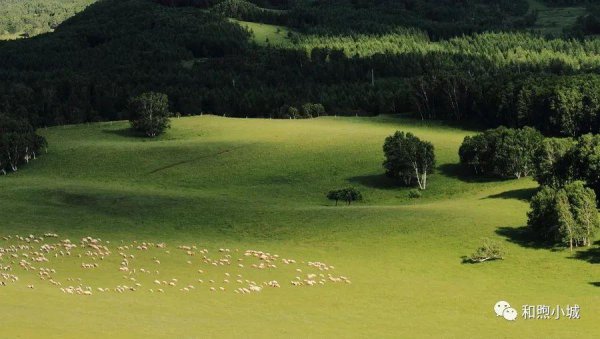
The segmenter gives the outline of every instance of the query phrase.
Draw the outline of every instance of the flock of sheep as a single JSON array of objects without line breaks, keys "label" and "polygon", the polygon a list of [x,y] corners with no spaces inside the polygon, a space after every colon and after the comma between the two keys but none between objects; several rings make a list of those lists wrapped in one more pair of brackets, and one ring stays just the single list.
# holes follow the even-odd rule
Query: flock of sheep
[{"label": "flock of sheep", "polygon": [[[292,272],[296,276],[284,284],[295,287],[324,285],[329,283],[350,284],[350,280],[344,276],[333,275],[334,267],[321,262],[307,262],[286,258],[282,258],[278,255],[256,250],[241,251],[237,249],[221,248],[211,257],[208,249],[190,245],[182,245],[172,249],[164,243],[141,242],[121,243],[112,250],[110,242],[90,237],[82,238],[77,245],[68,239],[58,240],[58,234],[47,233],[42,236],[5,236],[0,243],[0,288],[20,283],[19,275],[26,275],[28,279],[27,285],[28,289],[35,289],[37,284],[48,284],[57,288],[65,294],[82,295],[92,295],[96,293],[123,293],[141,291],[152,293],[164,293],[168,291],[190,292],[203,289],[213,292],[221,292],[232,291],[239,294],[257,293],[269,288],[280,288],[283,283],[273,279],[255,279],[259,272],[271,272],[285,266],[285,272]],[[107,286],[91,286],[89,281],[94,279],[84,271],[98,272],[101,268],[121,281]],[[177,260],[183,260],[190,269],[180,273],[183,277],[170,276],[166,273],[161,273],[162,268],[167,269]],[[86,279],[64,276],[73,272],[73,265],[77,265]],[[141,267],[143,261],[148,267]],[[62,266],[66,272],[60,272]],[[254,276],[254,280],[245,276]]]}]

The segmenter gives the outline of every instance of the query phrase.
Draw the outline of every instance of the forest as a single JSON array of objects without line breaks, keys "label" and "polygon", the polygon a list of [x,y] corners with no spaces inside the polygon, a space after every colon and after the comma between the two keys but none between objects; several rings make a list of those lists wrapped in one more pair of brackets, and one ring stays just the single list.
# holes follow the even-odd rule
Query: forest
[{"label": "forest", "polygon": [[[596,38],[571,37],[566,29],[562,38],[546,37],[527,30],[533,19],[526,1],[492,1],[481,0],[454,5],[454,1],[374,1],[284,2],[229,0],[224,1],[162,0],[102,0],[62,23],[53,33],[27,39],[0,42],[0,112],[29,119],[34,126],[41,126],[104,120],[125,119],[125,108],[129,98],[147,91],[158,91],[168,95],[172,111],[184,115],[208,113],[230,116],[267,117],[288,117],[287,108],[311,104],[323,105],[325,114],[348,115],[372,115],[394,113],[409,113],[422,119],[443,119],[472,122],[486,126],[535,127],[548,135],[576,136],[600,129],[600,101],[595,94],[600,84],[600,44]],[[266,23],[274,23],[290,28],[284,43],[257,44],[251,30],[228,19],[232,17]]]}]

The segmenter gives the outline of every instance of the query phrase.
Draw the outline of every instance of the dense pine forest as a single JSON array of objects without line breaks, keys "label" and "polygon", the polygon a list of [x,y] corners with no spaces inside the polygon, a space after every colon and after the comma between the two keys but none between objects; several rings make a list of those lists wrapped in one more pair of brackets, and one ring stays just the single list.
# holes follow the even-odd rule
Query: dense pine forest
[{"label": "dense pine forest", "polygon": [[[326,114],[365,115],[408,113],[423,119],[444,119],[475,122],[482,125],[535,126],[547,135],[575,136],[600,130],[600,41],[594,38],[596,7],[585,2],[545,1],[548,6],[589,6],[585,14],[563,30],[561,36],[544,35],[534,29],[538,14],[527,1],[503,1],[480,0],[467,2],[420,0],[248,1],[240,0],[100,0],[58,26],[54,32],[26,39],[0,42],[0,112],[28,119],[37,126],[105,120],[123,119],[128,99],[147,90],[167,93],[173,111],[183,115],[199,114],[203,112],[232,116],[288,118],[290,110],[309,104],[322,104]],[[277,26],[278,42],[262,37],[232,18]]]}]

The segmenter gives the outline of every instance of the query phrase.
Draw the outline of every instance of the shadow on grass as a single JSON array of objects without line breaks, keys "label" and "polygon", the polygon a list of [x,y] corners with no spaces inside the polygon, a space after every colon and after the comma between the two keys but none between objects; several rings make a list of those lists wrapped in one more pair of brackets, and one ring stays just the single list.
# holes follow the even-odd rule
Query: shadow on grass
[{"label": "shadow on grass", "polygon": [[136,138],[142,136],[143,136],[143,134],[136,131],[131,128],[125,128],[123,129],[106,129],[102,130],[103,133],[110,134],[122,137],[129,138]]},{"label": "shadow on grass", "polygon": [[407,187],[403,185],[400,179],[391,178],[382,173],[383,174],[378,174],[352,177],[347,179],[350,183],[378,189],[395,189]]},{"label": "shadow on grass", "polygon": [[138,194],[126,191],[101,191],[87,192],[83,190],[57,189],[48,189],[40,192],[40,196],[44,197],[42,201],[45,205],[67,211],[73,210],[88,211],[92,213],[111,216],[152,215],[160,215],[164,212],[177,207],[182,204],[192,204],[187,201],[182,202],[180,199],[151,194]]},{"label": "shadow on grass", "polygon": [[454,163],[456,164],[443,164],[437,167],[437,170],[442,174],[449,177],[458,179],[464,182],[473,183],[499,182],[505,181],[510,179],[487,176],[475,175],[466,169],[460,164]]},{"label": "shadow on grass", "polygon": [[523,189],[519,189],[503,192],[498,194],[490,195],[484,199],[515,199],[519,200],[528,201],[534,196],[537,191],[537,188],[525,188]]},{"label": "shadow on grass", "polygon": [[591,282],[588,284],[598,287],[600,287],[600,282]]},{"label": "shadow on grass", "polygon": [[520,227],[501,227],[496,230],[497,234],[504,237],[508,241],[526,248],[556,250],[556,248],[550,243],[538,240],[533,237],[526,226]]},{"label": "shadow on grass", "polygon": [[581,260],[586,261],[593,264],[600,264],[600,241],[596,241],[593,245],[596,247],[591,247],[584,250],[580,250],[576,252],[572,258],[573,259]]},{"label": "shadow on grass", "polygon": [[503,260],[499,258],[493,258],[483,261],[478,261],[474,260],[468,256],[462,256],[460,257],[462,265],[463,264],[470,265],[482,264],[485,263],[501,261]]}]

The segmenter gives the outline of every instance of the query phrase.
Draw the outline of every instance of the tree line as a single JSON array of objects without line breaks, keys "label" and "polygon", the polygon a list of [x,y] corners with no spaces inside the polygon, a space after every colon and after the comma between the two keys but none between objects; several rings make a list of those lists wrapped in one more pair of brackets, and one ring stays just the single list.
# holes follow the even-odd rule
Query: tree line
[{"label": "tree line", "polygon": [[513,129],[501,127],[472,136],[466,136],[459,150],[460,162],[474,175],[488,175],[519,178],[531,174],[541,187],[531,200],[528,216],[528,230],[538,240],[567,245],[571,249],[578,246],[590,246],[600,226],[597,207],[597,197],[600,197],[600,135],[586,134],[575,139],[569,138],[544,138],[541,133],[531,128]]},{"label": "tree line", "polygon": [[[142,0],[105,0],[92,5],[85,11],[66,21],[53,34],[27,40],[0,43],[0,109],[15,116],[26,117],[36,126],[127,118],[128,99],[148,91],[159,91],[169,95],[171,111],[185,115],[207,112],[229,116],[276,117],[304,116],[302,106],[308,103],[320,105],[327,114],[365,115],[410,112],[423,119],[450,119],[458,121],[475,121],[485,126],[535,126],[545,134],[575,136],[599,129],[596,99],[593,95],[598,83],[596,72],[600,69],[600,42],[544,38],[526,33],[484,33],[432,41],[428,30],[390,28],[383,33],[326,33],[295,34],[296,38],[283,46],[257,46],[250,42],[251,32],[218,14],[200,10],[193,6],[173,7]],[[384,8],[376,4],[367,4],[368,11]]]}]

